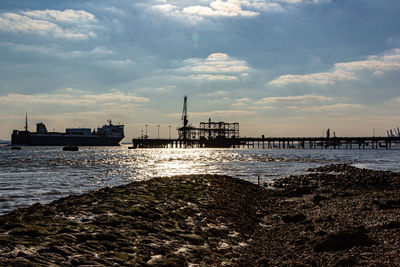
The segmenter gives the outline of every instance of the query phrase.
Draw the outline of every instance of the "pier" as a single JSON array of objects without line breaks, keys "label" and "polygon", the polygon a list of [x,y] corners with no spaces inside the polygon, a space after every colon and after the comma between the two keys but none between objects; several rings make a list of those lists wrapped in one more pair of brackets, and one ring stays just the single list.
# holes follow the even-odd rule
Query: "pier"
[{"label": "pier", "polygon": [[200,122],[199,127],[195,127],[189,124],[187,112],[187,95],[184,100],[182,115],[181,119],[183,123],[182,127],[177,128],[178,134],[178,139],[160,139],[158,134],[158,139],[150,139],[147,135],[147,124],[146,127],[146,135],[142,135],[140,138],[132,139],[132,149],[141,148],[246,148],[269,149],[371,149],[375,150],[382,149],[388,150],[393,149],[400,149],[400,129],[395,130],[396,136],[391,129],[387,137],[337,137],[335,133],[330,134],[330,129],[327,129],[325,137],[266,137],[263,135],[260,137],[239,137],[239,123],[235,122],[231,123],[221,121],[217,122],[211,121],[211,117],[207,122]]},{"label": "pier", "polygon": [[140,138],[132,140],[133,148],[218,148],[246,148],[269,149],[375,149],[373,150],[382,149],[388,150],[391,149],[400,149],[400,137],[334,137],[330,138],[324,137],[262,137],[258,138],[254,137],[243,137],[237,138],[223,138],[207,139],[203,138],[193,139],[148,139]]}]

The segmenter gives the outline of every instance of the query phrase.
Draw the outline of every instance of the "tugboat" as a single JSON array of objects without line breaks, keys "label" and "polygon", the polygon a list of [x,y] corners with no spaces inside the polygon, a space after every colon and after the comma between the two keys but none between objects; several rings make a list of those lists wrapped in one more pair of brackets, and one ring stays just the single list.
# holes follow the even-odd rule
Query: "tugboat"
[{"label": "tugboat", "polygon": [[65,132],[48,132],[44,123],[40,122],[36,124],[36,132],[32,132],[28,131],[27,115],[26,114],[25,131],[13,130],[11,137],[11,145],[20,145],[43,146],[119,146],[121,141],[124,137],[124,125],[114,125],[110,119],[107,124],[92,131],[90,128],[67,128]]}]

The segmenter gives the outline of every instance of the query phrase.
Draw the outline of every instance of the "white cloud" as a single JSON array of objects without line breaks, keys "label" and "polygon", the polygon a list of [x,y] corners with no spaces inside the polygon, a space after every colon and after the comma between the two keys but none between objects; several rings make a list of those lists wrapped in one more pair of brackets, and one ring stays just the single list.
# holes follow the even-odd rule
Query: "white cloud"
[{"label": "white cloud", "polygon": [[69,88],[67,88],[64,93],[50,94],[38,94],[30,95],[13,93],[0,96],[0,102],[2,105],[23,107],[29,105],[38,105],[42,106],[47,105],[50,107],[55,105],[62,106],[71,106],[75,107],[82,106],[100,107],[105,106],[112,106],[119,107],[124,104],[134,104],[147,102],[150,99],[121,92],[115,89],[111,90],[109,93],[95,94],[87,94],[82,91]]},{"label": "white cloud", "polygon": [[324,96],[310,95],[300,95],[298,96],[276,97],[270,97],[264,98],[256,102],[258,104],[267,104],[274,103],[289,102],[294,103],[292,102],[301,103],[307,103],[311,101],[330,101],[334,100],[333,98]]},{"label": "white cloud", "polygon": [[84,39],[96,37],[96,33],[93,30],[93,26],[97,21],[93,14],[80,10],[67,10],[63,11],[51,10],[34,10],[32,11],[24,11],[15,13],[9,12],[0,13],[0,31],[35,34],[67,39]]},{"label": "white cloud", "polygon": [[102,59],[98,61],[95,62],[98,64],[106,67],[119,68],[125,68],[134,63],[133,60],[129,59],[120,59],[122,60],[114,59]]},{"label": "white cloud", "polygon": [[165,85],[167,86],[163,86],[155,88],[153,88],[157,91],[161,91],[159,92],[166,91],[170,91],[176,88],[176,86],[174,85]]},{"label": "white cloud", "polygon": [[357,80],[353,73],[340,70],[336,70],[332,72],[324,72],[311,74],[299,75],[294,75],[290,74],[281,76],[269,82],[270,85],[282,85],[298,83],[306,83],[326,85],[333,84],[338,81],[349,80]]},{"label": "white cloud", "polygon": [[250,69],[246,61],[234,59],[223,53],[214,53],[205,58],[192,58],[184,60],[183,63],[184,66],[178,70],[178,72],[185,73],[189,73],[191,78],[201,80],[236,80],[240,77],[247,77]]},{"label": "white cloud", "polygon": [[325,85],[331,85],[341,81],[358,80],[365,76],[363,72],[367,71],[368,74],[379,75],[383,75],[386,73],[394,71],[400,71],[400,49],[394,49],[379,55],[370,56],[365,60],[337,63],[336,63],[331,71],[325,72],[301,75],[293,75],[291,74],[283,75],[269,82],[269,85],[285,85],[290,84],[305,83]]},{"label": "white cloud", "polygon": [[44,20],[63,22],[71,23],[75,24],[82,23],[96,22],[97,21],[94,15],[85,11],[81,10],[74,10],[68,9],[63,11],[55,10],[41,10],[25,11],[21,13],[29,17]]},{"label": "white cloud", "polygon": [[168,17],[174,17],[182,19],[186,22],[195,23],[204,21],[208,18],[216,18],[223,17],[227,18],[244,17],[255,17],[263,13],[272,12],[281,12],[285,11],[286,7],[302,3],[315,4],[325,2],[328,0],[320,1],[322,0],[273,0],[269,1],[259,0],[203,0],[201,1],[176,1],[172,4],[165,1],[157,1],[149,4],[151,9],[160,12]]},{"label": "white cloud", "polygon": [[242,97],[244,98],[235,99],[235,101],[250,101],[250,99],[246,97]]},{"label": "white cloud", "polygon": [[283,3],[292,4],[297,4],[306,3],[310,4],[315,3],[326,3],[331,1],[329,0],[276,0],[274,1]]},{"label": "white cloud", "polygon": [[215,80],[233,81],[239,79],[235,76],[229,75],[221,75],[203,74],[199,74],[197,75],[190,75],[189,77],[193,79],[200,80],[217,81]]},{"label": "white cloud", "polygon": [[71,52],[72,55],[79,56],[88,55],[99,56],[103,56],[110,55],[114,54],[114,51],[110,50],[109,49],[105,47],[99,47],[101,46],[97,47],[96,47],[88,51],[79,50]]},{"label": "white cloud", "polygon": [[170,12],[177,10],[177,7],[173,5],[169,4],[164,4],[160,5],[155,5],[154,4],[153,9],[159,10],[159,11],[167,13]]},{"label": "white cloud", "polygon": [[151,9],[163,13],[165,16],[170,17],[183,18],[185,22],[195,23],[204,21],[208,18],[216,18],[223,17],[227,18],[244,17],[250,18],[251,17],[255,17],[263,13],[274,12],[281,12],[285,11],[287,7],[304,3],[305,4],[316,4],[328,2],[330,0],[272,0],[268,1],[262,0],[201,0],[195,1],[171,1],[175,4],[168,3],[167,5],[166,1],[155,1],[149,4]]},{"label": "white cloud", "polygon": [[227,91],[223,90],[219,90],[209,93],[204,94],[200,95],[203,97],[210,98],[218,98],[226,96],[228,93]]},{"label": "white cloud", "polygon": [[231,58],[226,54],[222,53],[213,53],[208,56],[205,60],[201,59],[190,59],[185,61],[189,66],[190,70],[194,72],[209,73],[211,72],[216,73],[242,73],[248,71],[249,69],[246,62],[239,60],[235,60]]},{"label": "white cloud", "polygon": [[391,51],[380,56],[370,56],[367,60],[355,61],[351,62],[339,63],[335,64],[335,68],[351,71],[359,71],[366,70],[370,71],[374,73],[376,72],[383,73],[390,71],[400,70],[400,49],[395,49]]},{"label": "white cloud", "polygon": [[362,110],[367,107],[361,104],[345,103],[337,102],[345,99],[338,99],[336,98],[318,95],[300,95],[298,96],[274,97],[267,97],[255,102],[256,106],[254,107],[257,109],[261,109],[265,108],[269,109],[290,110],[296,112],[296,114],[300,114],[304,112],[310,112],[317,113],[319,112],[326,115],[348,114],[351,112]]},{"label": "white cloud", "polygon": [[351,110],[356,110],[363,109],[367,108],[363,105],[359,104],[339,103],[334,104],[326,105],[310,107],[306,107],[302,109],[303,111],[320,112],[327,112],[331,111],[340,112],[348,112]]},{"label": "white cloud", "polygon": [[[204,112],[190,112],[190,116],[193,120],[193,118],[200,119],[216,117],[223,117],[242,116],[246,116],[251,115],[256,113],[255,111],[243,110],[238,110],[232,109],[234,110],[215,110]],[[182,115],[179,113],[171,113],[165,115],[168,117],[176,118]]]},{"label": "white cloud", "polygon": [[240,16],[247,17],[251,17],[259,15],[258,11],[247,10],[242,8],[242,1],[235,0],[231,0],[225,1],[217,0],[209,5],[211,6],[191,6],[183,8],[181,12],[186,15],[195,15],[201,17],[235,17]]},{"label": "white cloud", "polygon": [[99,103],[108,103],[112,104],[117,103],[125,103],[142,102],[146,102],[150,99],[149,98],[141,97],[137,97],[137,96],[121,92],[116,89],[112,89],[110,93],[96,94],[87,94],[80,96],[84,99],[88,99],[93,100]]},{"label": "white cloud", "polygon": [[233,104],[232,105],[232,106],[237,107],[244,107],[248,105],[248,103],[250,100],[250,99],[245,97],[243,98],[235,99]]},{"label": "white cloud", "polygon": [[66,105],[77,106],[83,106],[95,104],[95,101],[91,99],[74,98],[72,95],[66,94],[46,94],[28,95],[12,93],[11,94],[0,96],[0,103],[7,105],[11,105],[17,103],[18,105],[31,104],[41,104],[39,105],[48,104]]}]

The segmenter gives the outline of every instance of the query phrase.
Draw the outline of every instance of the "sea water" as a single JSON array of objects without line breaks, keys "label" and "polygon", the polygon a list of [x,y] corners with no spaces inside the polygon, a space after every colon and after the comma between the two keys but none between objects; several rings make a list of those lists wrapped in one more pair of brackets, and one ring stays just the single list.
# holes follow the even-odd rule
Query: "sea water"
[{"label": "sea water", "polygon": [[184,149],[128,149],[127,144],[119,147],[80,147],[78,152],[62,151],[62,147],[23,147],[19,150],[11,150],[11,146],[0,146],[0,215],[9,212],[19,207],[26,207],[37,202],[46,203],[73,194],[79,194],[100,188],[119,185],[142,180],[146,180],[154,177],[193,174],[216,174],[227,175],[255,182],[260,177],[261,182],[269,182],[279,177],[305,173],[307,169],[333,163],[349,163],[357,167],[400,172],[400,150],[363,150],[355,149],[351,150],[325,149],[198,149],[194,148]]}]

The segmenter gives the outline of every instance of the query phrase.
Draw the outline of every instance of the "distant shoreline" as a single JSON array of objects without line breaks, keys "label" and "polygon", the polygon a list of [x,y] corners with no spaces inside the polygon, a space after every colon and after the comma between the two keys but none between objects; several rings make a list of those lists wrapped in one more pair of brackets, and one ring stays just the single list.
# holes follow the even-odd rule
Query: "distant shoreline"
[{"label": "distant shoreline", "polygon": [[75,265],[84,264],[93,265],[132,264],[154,266],[186,266],[191,263],[212,266],[227,265],[231,266],[292,265],[297,264],[323,266],[331,265],[348,266],[367,264],[372,265],[398,266],[400,262],[399,244],[400,240],[400,173],[359,169],[345,164],[338,164],[312,169],[313,173],[279,179],[275,181],[273,188],[265,188],[240,179],[215,175],[192,175],[158,178],[126,185],[96,190],[87,194],[66,197],[45,205],[37,204],[28,208],[19,209],[0,217],[0,265],[41,264]]}]

